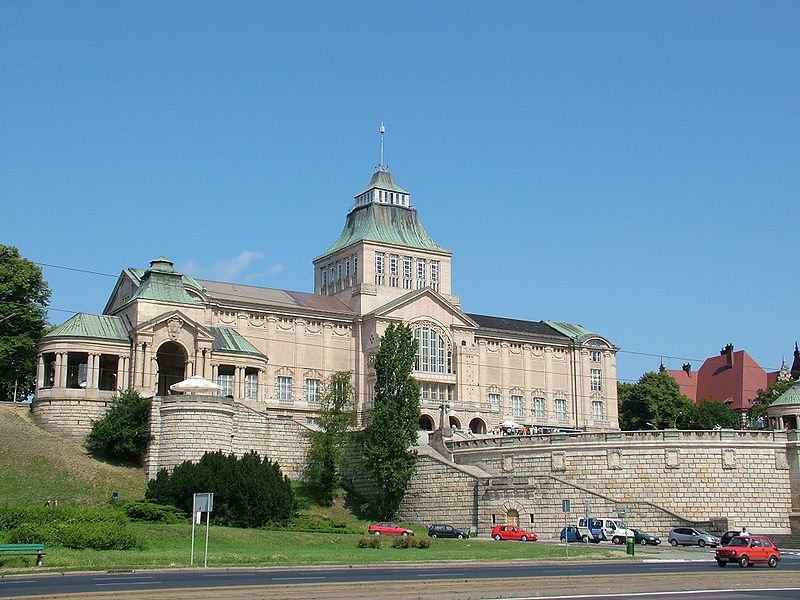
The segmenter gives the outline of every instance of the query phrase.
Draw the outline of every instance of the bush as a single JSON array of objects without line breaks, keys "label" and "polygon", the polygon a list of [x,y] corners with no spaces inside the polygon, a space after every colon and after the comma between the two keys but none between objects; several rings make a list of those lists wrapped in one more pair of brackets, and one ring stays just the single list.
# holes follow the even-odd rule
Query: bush
[{"label": "bush", "polygon": [[92,428],[84,443],[92,455],[136,466],[140,464],[151,438],[149,419],[151,404],[150,400],[142,397],[134,390],[130,389],[113,399],[111,407],[101,419],[92,423]]},{"label": "bush", "polygon": [[119,504],[118,508],[132,521],[150,522],[172,524],[181,522],[187,520],[187,515],[175,506],[158,504],[144,501],[132,501]]},{"label": "bush", "polygon": [[431,542],[427,539],[418,539],[411,537],[402,536],[394,539],[392,543],[392,548],[402,549],[415,548],[423,549],[431,547]]},{"label": "bush", "polygon": [[125,515],[117,510],[107,509],[93,510],[62,507],[2,507],[0,511],[0,529],[7,531],[6,537],[9,543],[43,543],[47,546],[62,546],[75,549],[90,548],[100,550],[116,549],[125,550],[134,547],[137,541],[135,535],[129,528],[129,521]]},{"label": "bush", "polygon": [[382,546],[380,537],[376,536],[369,537],[365,537],[358,540],[357,545],[358,548],[365,548],[380,549]]},{"label": "bush", "polygon": [[252,451],[239,458],[232,454],[226,455],[219,451],[205,454],[197,463],[186,461],[176,466],[172,473],[162,470],[148,484],[146,499],[159,504],[173,505],[190,514],[193,512],[193,493],[213,492],[214,496],[213,518],[217,524],[235,527],[249,528],[287,524],[295,515],[295,500],[290,480],[282,474],[279,465],[267,459],[262,460],[256,452]]},{"label": "bush", "polygon": [[297,531],[327,533],[361,533],[363,529],[355,529],[346,523],[332,519],[324,515],[316,514],[303,514],[298,516],[288,525],[292,530]]}]

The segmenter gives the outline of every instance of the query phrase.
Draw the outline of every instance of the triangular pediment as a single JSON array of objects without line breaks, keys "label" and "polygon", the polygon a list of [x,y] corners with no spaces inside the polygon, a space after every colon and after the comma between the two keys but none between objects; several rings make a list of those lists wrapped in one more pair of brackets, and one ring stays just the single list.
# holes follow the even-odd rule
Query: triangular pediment
[{"label": "triangular pediment", "polygon": [[451,326],[469,329],[478,329],[479,325],[457,307],[451,303],[442,295],[427,286],[426,288],[412,291],[389,302],[379,307],[367,315],[365,315],[365,319],[373,318],[396,319],[408,321],[410,314],[437,317],[436,313],[447,315],[448,319],[438,318],[443,322],[448,321]]},{"label": "triangular pediment", "polygon": [[139,324],[134,330],[138,333],[152,333],[156,330],[165,326],[169,327],[171,322],[179,324],[181,328],[186,327],[196,332],[196,338],[200,341],[205,341],[212,342],[214,339],[214,333],[207,327],[198,323],[193,319],[187,316],[179,310],[173,310],[162,314],[154,318]]},{"label": "triangular pediment", "polygon": [[102,314],[113,314],[132,300],[136,293],[141,282],[130,269],[125,269],[118,278],[114,288],[104,309]]}]

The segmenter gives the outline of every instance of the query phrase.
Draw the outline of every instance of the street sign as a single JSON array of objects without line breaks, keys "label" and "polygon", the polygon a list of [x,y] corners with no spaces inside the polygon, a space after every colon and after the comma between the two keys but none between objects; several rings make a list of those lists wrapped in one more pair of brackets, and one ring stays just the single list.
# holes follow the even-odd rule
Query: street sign
[{"label": "street sign", "polygon": [[571,512],[570,507],[570,501],[569,499],[565,499],[563,500],[562,501],[562,512],[566,513],[570,513]]},{"label": "street sign", "polygon": [[613,512],[620,516],[624,516],[626,513],[627,512],[625,508],[616,508],[611,512]]}]

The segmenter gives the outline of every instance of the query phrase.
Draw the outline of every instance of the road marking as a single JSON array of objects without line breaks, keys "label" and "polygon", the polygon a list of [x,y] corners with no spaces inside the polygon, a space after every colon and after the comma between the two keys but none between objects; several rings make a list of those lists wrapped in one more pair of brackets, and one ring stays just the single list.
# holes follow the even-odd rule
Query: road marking
[{"label": "road marking", "polygon": [[444,577],[461,576],[465,575],[465,572],[452,572],[448,571],[446,572],[419,573],[415,576],[420,577]]},{"label": "road marking", "polygon": [[792,587],[785,588],[743,588],[696,590],[654,592],[615,593],[572,595],[548,596],[507,597],[503,600],[573,600],[597,598],[625,598],[645,596],[649,597],[660,596],[678,596],[695,595],[713,593],[748,593],[769,592],[800,591],[800,588]]},{"label": "road marking", "polygon": [[325,579],[325,576],[306,576],[302,577],[274,577],[270,580],[277,581],[281,581],[304,580],[314,580]]},{"label": "road marking", "polygon": [[139,579],[140,580],[152,580],[155,578],[152,576],[132,576],[128,577],[98,577],[93,579],[96,581],[130,581]]},{"label": "road marking", "polygon": [[124,581],[101,583],[98,582],[94,585],[101,586],[108,586],[131,585],[138,585],[159,584],[163,582],[156,580],[149,580],[147,581]]}]

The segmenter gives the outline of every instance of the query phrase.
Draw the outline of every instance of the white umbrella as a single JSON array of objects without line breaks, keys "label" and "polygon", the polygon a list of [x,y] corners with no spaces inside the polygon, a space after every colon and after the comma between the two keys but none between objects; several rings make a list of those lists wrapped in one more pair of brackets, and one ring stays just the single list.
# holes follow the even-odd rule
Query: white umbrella
[{"label": "white umbrella", "polygon": [[508,428],[517,428],[522,426],[520,425],[515,422],[511,420],[506,420],[500,424],[501,427]]},{"label": "white umbrella", "polygon": [[200,376],[195,375],[170,386],[171,391],[192,394],[219,395],[222,386]]}]

